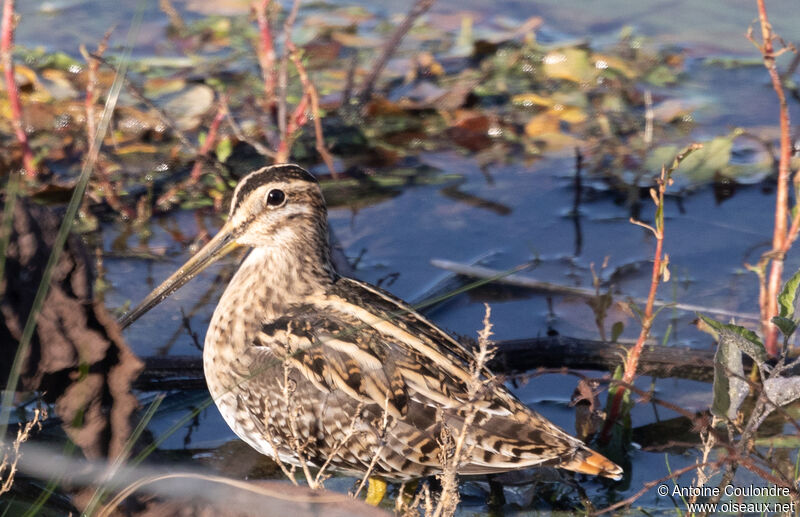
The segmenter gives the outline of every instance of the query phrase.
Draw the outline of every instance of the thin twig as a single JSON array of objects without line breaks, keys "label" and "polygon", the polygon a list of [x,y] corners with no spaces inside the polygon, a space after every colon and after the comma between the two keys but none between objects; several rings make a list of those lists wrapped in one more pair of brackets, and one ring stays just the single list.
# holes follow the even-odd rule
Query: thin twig
[{"label": "thin twig", "polygon": [[[108,48],[108,42],[115,27],[111,27],[105,33],[94,54],[90,54],[82,44],[79,51],[87,62],[87,80],[85,101],[87,141],[89,146],[93,145],[96,131],[96,121],[95,104],[98,98],[97,91],[97,76],[100,60]],[[119,214],[129,220],[135,217],[134,210],[122,202],[106,168],[99,161],[96,167],[99,185],[102,190],[103,196],[110,207]]]},{"label": "thin twig", "polygon": [[651,92],[648,88],[644,93],[645,115],[645,129],[643,138],[646,148],[651,148],[653,137],[653,126],[654,118],[653,101]]},{"label": "thin twig", "polygon": [[690,465],[674,471],[663,477],[652,481],[646,482],[640,490],[627,498],[612,505],[590,513],[592,516],[601,515],[628,506],[634,502],[654,487],[672,479],[675,479],[682,475],[695,469],[711,466],[717,468],[722,464],[724,460],[719,460],[714,462],[702,463]]},{"label": "thin twig", "polygon": [[216,144],[218,131],[221,123],[227,115],[227,104],[225,94],[221,94],[216,114],[210,125],[205,139],[199,150],[199,153],[190,174],[190,181],[194,183],[199,180],[202,173],[202,167],[212,146]]},{"label": "thin twig", "polygon": [[[495,349],[491,340],[492,330],[490,305],[485,304],[485,315],[483,321],[483,327],[479,333],[478,340],[479,347],[470,371],[470,378],[467,388],[467,395],[468,403],[464,411],[463,423],[453,445],[453,453],[450,457],[446,446],[442,446],[442,466],[443,472],[438,477],[442,486],[442,493],[439,501],[431,517],[440,517],[444,515],[453,515],[459,500],[457,478],[462,461],[472,456],[472,446],[466,445],[470,430],[478,412],[476,402],[485,390],[487,384],[491,383],[494,379],[483,379],[486,363],[494,356]],[[443,433],[447,431],[447,425],[442,425]]]},{"label": "thin twig", "polygon": [[264,83],[264,89],[266,105],[268,110],[275,102],[275,90],[276,78],[274,41],[267,13],[270,0],[261,0],[260,3],[253,2],[252,7],[255,12],[259,33],[258,59],[261,70]]},{"label": "thin twig", "polygon": [[[294,0],[289,14],[283,26],[284,46],[284,51],[280,59],[278,75],[278,124],[281,143],[285,143],[289,135],[287,113],[288,66],[288,47],[291,42],[291,33],[299,10],[300,0]],[[281,161],[279,156],[278,161]]]},{"label": "thin twig", "polygon": [[24,423],[20,423],[16,437],[12,443],[6,448],[4,439],[0,439],[0,453],[2,453],[2,461],[0,461],[0,495],[9,491],[13,484],[17,470],[17,466],[22,454],[19,447],[29,439],[34,427],[41,431],[41,422],[47,419],[47,413],[45,409],[41,408],[36,408],[30,421]]},{"label": "thin twig", "polygon": [[[656,206],[655,227],[651,227],[642,223],[638,223],[654,233],[656,240],[656,246],[651,274],[651,282],[642,320],[640,334],[634,347],[628,351],[624,364],[623,383],[632,384],[637,372],[639,360],[642,350],[649,337],[650,331],[655,318],[654,310],[657,291],[661,279],[668,280],[668,256],[663,253],[663,244],[665,232],[664,203],[666,189],[671,183],[671,174],[689,154],[702,146],[693,143],[675,158],[670,168],[662,166],[657,190],[651,189],[651,196]],[[623,403],[626,393],[625,388],[617,388],[614,392],[610,410],[600,436],[601,443],[608,443],[612,428],[623,412]]]},{"label": "thin twig", "polygon": [[[160,107],[157,106],[154,102],[147,98],[141,88],[132,81],[126,78],[125,85],[129,93],[157,116],[160,122],[164,124],[178,139],[182,145],[196,155],[200,155],[200,150]],[[209,155],[202,158],[206,163],[214,167],[218,172],[226,174],[229,172],[228,167],[217,159],[215,155]],[[115,72],[117,71],[116,66],[101,56],[94,55],[103,65]]]},{"label": "thin twig", "polygon": [[319,486],[321,486],[325,479],[324,473],[331,463],[337,456],[341,450],[350,440],[354,436],[359,432],[357,428],[358,425],[361,420],[361,413],[364,407],[364,403],[359,403],[355,411],[347,432],[343,438],[339,441],[328,456],[326,460],[318,471],[314,481]]},{"label": "thin twig", "polygon": [[306,70],[293,43],[289,42],[288,52],[291,59],[296,68],[304,90],[306,97],[310,100],[312,116],[315,132],[316,149],[334,178],[338,177],[334,164],[333,159],[325,144],[321,121],[319,102],[319,97],[316,88],[309,78]]},{"label": "thin twig", "polygon": [[379,56],[371,67],[371,71],[360,88],[356,97],[359,105],[364,105],[371,97],[377,81],[383,70],[399,46],[400,42],[411,28],[417,19],[429,10],[433,4],[435,0],[416,0],[414,4],[407,14],[402,22],[397,27],[391,36],[385,43]]},{"label": "thin twig", "polygon": [[377,429],[379,438],[381,441],[379,447],[373,452],[373,456],[368,467],[363,475],[359,484],[352,497],[357,498],[366,485],[379,460],[381,459],[383,451],[385,447],[385,441],[386,431],[389,425],[389,415],[388,408],[389,400],[387,396],[384,400],[384,404],[381,421],[381,426]]},{"label": "thin twig", "polygon": [[167,15],[170,24],[179,34],[185,32],[185,24],[179,13],[170,0],[159,0],[159,8]]},{"label": "thin twig", "polygon": [[284,361],[283,366],[283,378],[282,389],[284,400],[284,404],[287,409],[289,426],[289,444],[296,456],[310,488],[315,489],[319,488],[309,469],[309,462],[306,456],[305,451],[308,443],[306,438],[305,443],[301,443],[301,439],[297,419],[300,408],[299,404],[295,403],[292,396],[294,389],[289,385],[295,385],[295,381],[290,378],[291,367],[288,361]]},{"label": "thin twig", "polygon": [[236,139],[249,144],[258,154],[275,159],[275,153],[267,147],[259,142],[245,135],[242,129],[236,121],[229,108],[225,107],[228,112],[228,117],[226,118],[228,125]]}]

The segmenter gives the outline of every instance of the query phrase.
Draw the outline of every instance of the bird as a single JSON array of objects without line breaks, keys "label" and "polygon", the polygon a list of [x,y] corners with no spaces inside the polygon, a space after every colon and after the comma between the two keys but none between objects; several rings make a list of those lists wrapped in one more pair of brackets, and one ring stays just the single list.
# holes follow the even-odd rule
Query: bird
[{"label": "bird", "polygon": [[492,474],[534,466],[554,466],[581,473],[620,479],[624,470],[525,405],[485,368],[478,373],[484,389],[470,391],[476,360],[473,348],[459,342],[402,300],[373,285],[338,274],[331,261],[326,204],[317,178],[296,164],[278,164],[256,170],[241,178],[234,191],[227,220],[216,235],[181,267],[119,321],[124,329],[215,261],[238,247],[251,248],[219,300],[206,333],[203,354],[204,374],[211,395],[225,421],[240,438],[261,453],[288,465],[327,468],[354,476],[369,475],[368,503],[380,503],[388,482],[409,481],[441,473],[444,458],[443,431],[463,429],[469,411],[473,415],[465,438],[467,446],[456,471],[460,475]]}]

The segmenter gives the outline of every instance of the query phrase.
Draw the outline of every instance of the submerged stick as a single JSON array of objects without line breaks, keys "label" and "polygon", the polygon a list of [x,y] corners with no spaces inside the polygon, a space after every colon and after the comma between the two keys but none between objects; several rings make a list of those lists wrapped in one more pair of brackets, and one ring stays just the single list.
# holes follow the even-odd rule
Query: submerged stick
[{"label": "submerged stick", "polygon": [[[494,278],[497,283],[519,287],[581,297],[593,298],[598,295],[594,289],[565,286],[548,282],[540,281],[530,276],[518,273],[505,275],[503,271],[481,266],[473,266],[443,259],[432,259],[431,264],[435,267],[447,270],[465,276],[476,278]],[[757,321],[759,320],[759,315],[752,313],[733,311],[706,306],[676,302],[671,302],[655,300],[654,305],[660,307],[667,307],[690,312],[699,312]],[[628,299],[640,304],[646,303],[647,299],[632,297]]]},{"label": "submerged stick", "polygon": [[[496,343],[496,354],[488,366],[496,374],[516,374],[543,368],[559,368],[584,370],[609,371],[619,364],[621,354],[625,353],[632,345],[611,345],[606,342],[560,336],[544,336],[532,338],[500,341]],[[659,378],[681,378],[709,382],[713,379],[713,351],[655,345],[645,346],[640,357],[638,373]],[[135,389],[146,391],[177,389],[205,389],[202,358],[198,356],[155,356],[145,358],[146,368],[134,384]]]}]

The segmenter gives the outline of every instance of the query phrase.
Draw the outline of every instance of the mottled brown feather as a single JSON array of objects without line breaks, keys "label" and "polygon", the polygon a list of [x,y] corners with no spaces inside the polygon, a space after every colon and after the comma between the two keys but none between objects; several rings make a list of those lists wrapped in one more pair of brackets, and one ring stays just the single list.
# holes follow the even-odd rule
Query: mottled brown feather
[{"label": "mottled brown feather", "polygon": [[[486,370],[481,370],[484,388],[474,400],[468,400],[474,354],[399,299],[369,284],[338,276],[330,265],[325,207],[318,185],[293,167],[257,171],[237,192],[230,220],[247,226],[236,230],[241,242],[255,247],[226,290],[214,314],[206,340],[204,360],[210,391],[227,422],[235,432],[258,450],[296,464],[300,460],[291,445],[290,415],[295,415],[296,437],[306,461],[320,467],[327,459],[335,469],[360,474],[376,459],[374,474],[393,479],[408,479],[440,472],[439,442],[443,425],[457,433],[462,428],[468,408],[478,408],[467,438],[469,455],[458,469],[461,474],[493,473],[534,465],[550,465],[617,478],[622,470],[524,405]],[[284,218],[278,209],[264,208],[263,198],[276,184],[287,193]],[[283,389],[287,375],[288,401]]]}]

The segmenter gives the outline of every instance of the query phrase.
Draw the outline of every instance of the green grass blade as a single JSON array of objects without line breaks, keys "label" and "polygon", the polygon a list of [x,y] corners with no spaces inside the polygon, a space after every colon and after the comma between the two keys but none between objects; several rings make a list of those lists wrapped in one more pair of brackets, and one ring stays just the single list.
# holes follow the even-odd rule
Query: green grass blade
[{"label": "green grass blade", "polygon": [[[164,399],[164,395],[161,394],[151,403],[126,442],[120,454],[116,457],[107,474],[106,479],[110,481],[116,473],[118,469],[127,459],[133,446],[146,428]],[[84,512],[84,516],[92,516],[105,493],[106,489],[103,485],[99,485],[95,491]]]}]

